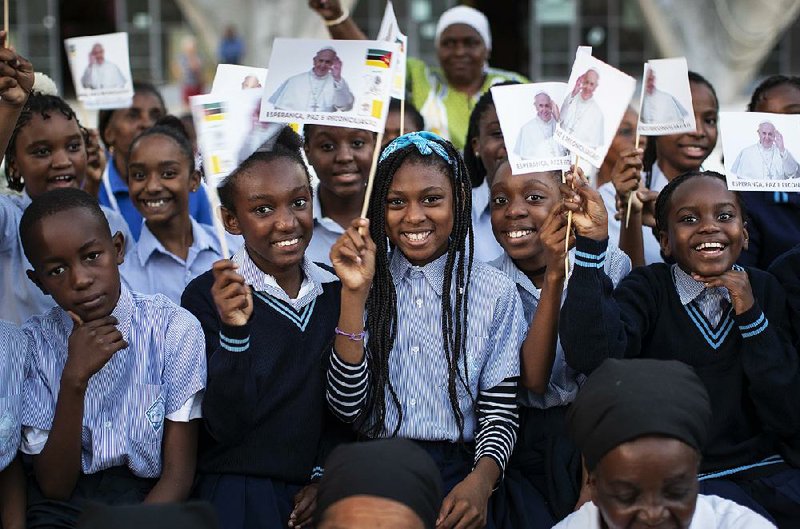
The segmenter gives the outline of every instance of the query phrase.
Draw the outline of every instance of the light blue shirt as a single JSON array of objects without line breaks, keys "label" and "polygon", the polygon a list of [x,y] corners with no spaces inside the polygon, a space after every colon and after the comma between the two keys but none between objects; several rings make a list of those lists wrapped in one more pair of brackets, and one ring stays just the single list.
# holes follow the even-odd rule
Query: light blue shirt
[{"label": "light blue shirt", "polygon": [[[26,275],[26,270],[33,269],[24,253],[19,232],[19,224],[24,211],[33,200],[24,192],[22,195],[0,195],[0,319],[20,324],[32,316],[40,314],[55,306],[55,302],[49,295],[45,295]],[[108,220],[112,234],[120,231],[128,242],[132,240],[126,221],[118,214],[106,208],[102,208]],[[133,244],[126,243],[126,251],[129,251]]]},{"label": "light blue shirt", "polygon": [[478,261],[489,262],[499,257],[504,251],[497,241],[492,230],[491,217],[490,192],[487,180],[485,178],[484,181],[479,187],[472,189],[472,218],[474,238],[474,259]]},{"label": "light blue shirt", "polygon": [[[519,400],[521,405],[542,409],[567,405],[573,401],[586,377],[569,367],[566,362],[563,349],[558,338],[556,345],[556,350],[550,378],[546,392],[542,395],[536,394],[521,387]],[[540,300],[541,290],[535,286],[527,275],[516,266],[508,254],[504,253],[490,264],[502,271],[516,283],[523,307],[525,319],[530,324],[533,320]],[[609,245],[605,267],[605,272],[615,286],[631,271],[631,262],[627,255],[615,246]],[[575,250],[570,251],[570,276],[574,260]],[[567,281],[565,282],[561,297],[561,305],[565,301]]]},{"label": "light blue shirt", "polygon": [[[150,296],[132,292],[122,283],[119,300],[112,314],[119,322],[117,327],[129,345],[116,353],[89,381],[85,396],[81,444],[81,467],[83,473],[89,474],[117,466],[127,466],[134,475],[145,478],[159,478],[162,468],[162,446],[164,419],[181,410],[187,402],[206,386],[206,364],[204,336],[199,322],[187,311],[160,295]],[[68,340],[74,326],[70,316],[59,306],[31,319],[22,327],[27,335],[30,367],[25,383],[23,403],[23,423],[27,437],[29,428],[48,432],[52,427],[62,374],[68,353]],[[39,453],[46,443],[42,442],[37,446],[31,446],[27,453]]]},{"label": "light blue shirt", "polygon": [[22,400],[22,390],[26,367],[26,340],[23,331],[18,327],[6,322],[0,321],[0,471],[6,468],[16,456],[19,447],[21,434]]},{"label": "light blue shirt", "polygon": [[[143,221],[139,239],[119,270],[121,275],[133,291],[148,294],[163,294],[178,305],[182,294],[190,281],[199,275],[211,269],[214,262],[223,258],[219,243],[213,227],[201,224],[191,218],[193,242],[189,249],[186,261],[169,252],[152,233]],[[229,245],[229,251],[236,251],[241,244],[241,237],[226,237]]]},{"label": "light blue shirt", "polygon": [[314,222],[314,226],[313,235],[305,254],[311,261],[331,266],[330,255],[330,251],[333,245],[345,231],[336,221],[323,215],[319,198],[319,186],[314,189],[312,202]]}]

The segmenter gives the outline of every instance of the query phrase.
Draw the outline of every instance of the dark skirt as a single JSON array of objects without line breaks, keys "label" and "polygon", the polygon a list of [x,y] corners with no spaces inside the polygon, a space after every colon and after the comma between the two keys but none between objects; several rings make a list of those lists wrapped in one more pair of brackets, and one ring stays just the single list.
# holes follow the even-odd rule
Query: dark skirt
[{"label": "dark skirt", "polygon": [[70,529],[76,527],[78,519],[86,508],[96,504],[111,505],[129,505],[141,503],[158,480],[141,478],[132,474],[127,467],[115,467],[92,474],[81,474],[71,497],[68,501],[61,501],[46,499],[37,485],[33,476],[29,474],[28,487],[27,529]]},{"label": "dark skirt", "polygon": [[507,467],[504,481],[492,497],[496,526],[504,528],[548,529],[571,513],[579,497],[581,482],[581,455],[565,434],[565,417],[568,406],[544,409],[520,407],[520,431],[515,449]]},{"label": "dark skirt", "polygon": [[198,476],[195,491],[195,497],[210,502],[217,514],[220,522],[220,529],[285,529],[288,525],[288,519],[294,507],[294,496],[304,487],[268,478],[229,474],[202,474]]}]

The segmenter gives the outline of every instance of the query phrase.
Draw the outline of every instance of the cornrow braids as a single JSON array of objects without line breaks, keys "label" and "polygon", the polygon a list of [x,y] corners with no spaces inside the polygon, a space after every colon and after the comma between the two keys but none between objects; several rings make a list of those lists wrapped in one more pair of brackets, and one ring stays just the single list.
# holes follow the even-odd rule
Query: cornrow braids
[{"label": "cornrow braids", "polygon": [[189,175],[195,171],[195,163],[194,152],[187,131],[181,120],[175,116],[167,115],[159,119],[154,126],[139,133],[131,142],[129,150],[129,156],[139,142],[146,137],[154,135],[161,135],[172,139],[177,145],[189,164]]},{"label": "cornrow braids", "polygon": [[22,110],[9,140],[5,154],[5,170],[7,183],[9,188],[16,191],[22,191],[24,187],[22,176],[11,170],[11,165],[16,159],[16,145],[20,131],[29,124],[35,115],[39,115],[45,120],[50,119],[51,114],[59,112],[68,120],[74,119],[78,124],[79,128],[83,130],[74,111],[61,97],[54,95],[48,95],[34,90],[29,96]]},{"label": "cornrow braids", "polygon": [[474,245],[471,216],[471,189],[470,180],[461,156],[448,140],[437,141],[445,150],[452,163],[446,161],[434,152],[427,156],[420,155],[413,145],[408,145],[393,152],[378,164],[374,185],[368,208],[371,236],[376,245],[375,275],[366,304],[366,329],[368,333],[366,348],[370,360],[368,364],[373,384],[360,425],[370,437],[388,433],[385,427],[387,390],[398,412],[398,421],[390,435],[396,436],[403,421],[403,411],[389,375],[390,358],[397,335],[397,296],[389,265],[391,247],[386,232],[386,200],[393,177],[403,164],[413,163],[435,168],[450,178],[453,188],[453,227],[446,256],[442,289],[442,311],[441,324],[445,358],[448,366],[448,392],[452,412],[463,440],[464,417],[458,402],[458,384],[469,390],[466,347],[469,287],[473,259]]},{"label": "cornrow braids", "polygon": [[790,85],[800,90],[800,77],[796,76],[774,75],[765,79],[756,87],[746,109],[750,112],[754,112],[758,111],[758,107],[767,99],[767,93],[774,88],[784,85]]},{"label": "cornrow braids", "polygon": [[[466,168],[470,176],[471,184],[473,188],[480,186],[484,182],[487,172],[485,167],[480,159],[476,154],[472,145],[472,140],[479,137],[479,127],[481,117],[491,108],[495,107],[491,90],[487,90],[477,101],[470,115],[466,140],[463,150],[463,157]],[[492,86],[502,86],[520,84],[516,81],[506,81]]]}]

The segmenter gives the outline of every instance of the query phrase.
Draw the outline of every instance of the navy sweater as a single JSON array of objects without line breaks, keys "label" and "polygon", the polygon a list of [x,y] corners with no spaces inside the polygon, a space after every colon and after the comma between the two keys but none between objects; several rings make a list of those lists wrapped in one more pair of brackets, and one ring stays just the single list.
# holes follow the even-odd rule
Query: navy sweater
[{"label": "navy sweater", "polygon": [[757,267],[763,270],[767,270],[775,259],[796,245],[800,243],[800,193],[796,192],[789,193],[783,192],[760,192],[755,191],[740,193],[745,202],[747,210],[747,228],[749,236],[748,249],[743,251],[738,261],[740,265]]},{"label": "navy sweater", "polygon": [[800,244],[799,244],[775,260],[769,270],[776,277],[783,288],[786,296],[790,312],[795,341],[795,347],[800,347]]},{"label": "navy sweater", "polygon": [[294,484],[308,483],[314,468],[321,465],[325,454],[330,448],[325,426],[330,418],[325,398],[327,360],[339,315],[341,283],[337,282],[323,283],[323,290],[309,315],[271,297],[274,302],[297,315],[297,321],[307,320],[305,330],[255,295],[251,320],[242,327],[232,327],[221,324],[211,293],[213,277],[210,271],[195,278],[184,291],[181,304],[198,318],[204,330],[208,363],[208,379],[203,402],[204,429],[201,433],[198,472],[236,474],[271,478]]},{"label": "navy sweater", "polygon": [[692,316],[680,302],[669,265],[662,263],[636,268],[614,290],[602,267],[607,241],[600,242],[578,237],[574,272],[570,279],[560,318],[560,336],[567,363],[576,370],[588,374],[607,358],[641,357],[679,360],[693,366],[709,392],[713,416],[701,470],[707,472],[752,464],[777,453],[792,454],[800,428],[800,378],[797,354],[791,342],[783,292],[773,276],[755,269],[747,269],[755,301],[751,309],[739,316],[731,310],[725,314],[715,330],[701,315]]}]

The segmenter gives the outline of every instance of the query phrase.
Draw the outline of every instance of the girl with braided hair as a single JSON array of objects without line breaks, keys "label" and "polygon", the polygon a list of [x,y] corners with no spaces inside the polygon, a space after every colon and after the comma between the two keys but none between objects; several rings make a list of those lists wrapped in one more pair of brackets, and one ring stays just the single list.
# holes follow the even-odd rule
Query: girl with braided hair
[{"label": "girl with braided hair", "polygon": [[366,438],[399,436],[419,442],[433,457],[442,473],[446,493],[436,526],[482,528],[487,524],[487,503],[514,446],[518,427],[516,396],[519,371],[519,348],[526,330],[521,304],[512,282],[499,271],[472,259],[471,198],[470,181],[461,158],[451,143],[430,132],[405,134],[389,144],[380,157],[367,219],[356,219],[333,247],[330,258],[342,283],[341,311],[328,374],[328,403],[342,420],[353,423]]}]

